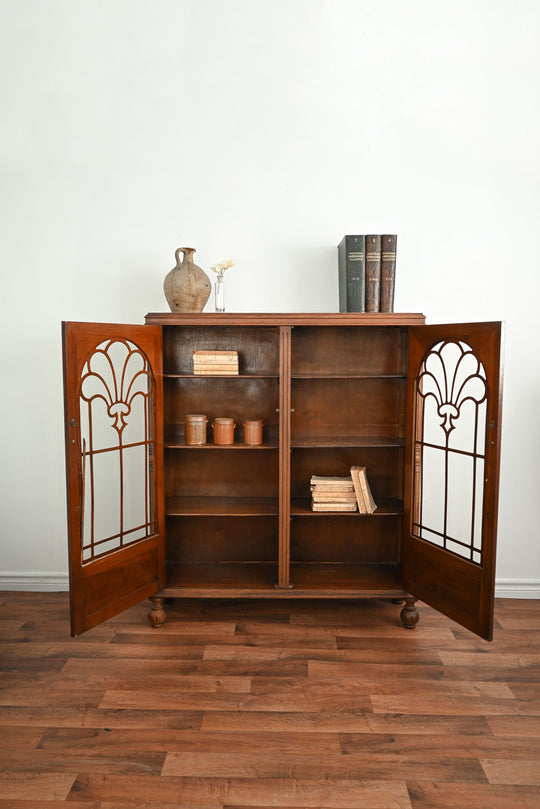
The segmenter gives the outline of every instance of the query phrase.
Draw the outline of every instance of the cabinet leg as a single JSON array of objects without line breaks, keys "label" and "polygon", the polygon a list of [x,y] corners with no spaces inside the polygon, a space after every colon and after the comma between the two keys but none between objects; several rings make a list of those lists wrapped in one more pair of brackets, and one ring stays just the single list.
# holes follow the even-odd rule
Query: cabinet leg
[{"label": "cabinet leg", "polygon": [[163,599],[159,597],[153,597],[149,599],[152,603],[152,608],[148,615],[149,621],[152,627],[155,628],[162,626],[165,622],[166,618],[166,614],[163,605]]},{"label": "cabinet leg", "polygon": [[400,614],[402,623],[405,628],[414,629],[419,620],[419,614],[416,608],[416,599],[412,597],[405,597],[405,604]]}]

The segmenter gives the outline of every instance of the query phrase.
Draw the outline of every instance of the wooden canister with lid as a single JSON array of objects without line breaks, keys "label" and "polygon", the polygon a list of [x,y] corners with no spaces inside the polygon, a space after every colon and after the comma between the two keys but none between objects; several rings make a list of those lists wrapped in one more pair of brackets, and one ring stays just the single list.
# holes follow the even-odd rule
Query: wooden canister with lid
[{"label": "wooden canister with lid", "polygon": [[252,446],[262,445],[263,441],[263,419],[256,419],[254,420],[247,420],[243,422],[244,434],[244,444]]},{"label": "wooden canister with lid", "polygon": [[236,426],[232,418],[220,417],[213,420],[212,427],[214,431],[214,443],[220,445],[229,445],[234,443],[234,430]]},{"label": "wooden canister with lid", "polygon": [[206,443],[207,422],[208,420],[206,415],[198,414],[189,414],[184,416],[185,434],[185,441],[186,445],[202,445]]}]

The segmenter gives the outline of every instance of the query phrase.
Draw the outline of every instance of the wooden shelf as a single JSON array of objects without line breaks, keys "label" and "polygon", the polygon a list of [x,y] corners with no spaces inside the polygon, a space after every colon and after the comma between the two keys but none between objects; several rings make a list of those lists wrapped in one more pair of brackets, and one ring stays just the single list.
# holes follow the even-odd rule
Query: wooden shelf
[{"label": "wooden shelf", "polygon": [[224,379],[278,379],[279,377],[278,373],[256,374],[204,374],[182,373],[167,373],[163,372],[163,379],[189,379],[193,380]]},{"label": "wooden shelf", "polygon": [[165,500],[165,512],[167,516],[274,516],[278,514],[278,498],[208,497],[170,497]]},{"label": "wooden shelf", "polygon": [[226,563],[208,564],[170,564],[167,569],[167,587],[161,592],[164,597],[208,597],[210,592],[212,597],[305,598],[309,597],[326,598],[368,597],[401,597],[404,593],[401,583],[401,567],[397,565],[363,565],[320,563],[291,563],[290,574],[291,587],[277,588],[278,574],[277,563],[250,562],[246,563]]},{"label": "wooden shelf", "polygon": [[403,502],[399,500],[387,500],[377,501],[378,506],[376,510],[373,514],[360,514],[358,511],[354,512],[342,512],[338,511],[332,512],[316,512],[311,509],[311,499],[295,499],[291,501],[291,516],[310,516],[316,518],[332,516],[332,517],[373,518],[371,517],[400,516],[403,514]]},{"label": "wooden shelf", "polygon": [[263,597],[268,594],[275,595],[278,578],[278,563],[251,562],[233,563],[226,562],[209,564],[170,564],[167,569],[167,588],[163,591],[166,596],[207,597],[231,597],[242,596]]},{"label": "wooden shelf", "polygon": [[400,565],[371,565],[331,563],[293,563],[290,568],[290,579],[295,591],[307,595],[311,592],[320,594],[324,590],[326,596],[345,597],[349,595],[362,596],[366,597],[384,594],[389,596],[403,593],[401,581],[402,572]]},{"label": "wooden shelf", "polygon": [[164,439],[164,447],[170,449],[197,450],[259,450],[278,449],[277,439],[275,442],[267,442],[260,445],[247,445],[242,442],[236,442],[230,445],[219,445],[212,443],[208,443],[200,445],[186,445],[184,437],[178,438],[171,438]]},{"label": "wooden shelf", "polygon": [[314,380],[337,379],[359,379],[363,380],[382,379],[397,379],[406,381],[407,377],[401,374],[356,373],[346,372],[323,372],[319,373],[311,372],[295,373],[294,370],[291,374],[291,379],[296,380]]},{"label": "wooden shelf", "polygon": [[293,434],[291,440],[291,447],[296,448],[352,447],[365,448],[374,447],[378,448],[387,447],[401,447],[405,446],[405,439],[397,436],[393,437],[369,436],[355,436],[350,434],[344,435],[322,436],[308,435],[302,436]]}]

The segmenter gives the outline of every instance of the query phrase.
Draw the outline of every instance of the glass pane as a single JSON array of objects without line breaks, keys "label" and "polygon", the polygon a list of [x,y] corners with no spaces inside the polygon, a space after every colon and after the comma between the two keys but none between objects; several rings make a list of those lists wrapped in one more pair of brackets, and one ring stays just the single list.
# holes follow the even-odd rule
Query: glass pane
[{"label": "glass pane", "polygon": [[444,540],[443,536],[439,536],[439,535],[432,532],[425,528],[421,528],[419,535],[420,537],[429,541],[433,544],[443,547],[444,545]]},{"label": "glass pane", "polygon": [[473,504],[472,500],[473,484],[473,458],[462,454],[448,453],[448,480],[446,532],[448,536],[460,539],[470,546],[472,530],[472,510]]},{"label": "glass pane", "polygon": [[113,450],[93,455],[93,464],[94,542],[120,533],[120,505],[121,501],[120,478],[120,456],[118,450]]},{"label": "glass pane", "polygon": [[446,437],[445,433],[442,427],[443,421],[438,412],[437,402],[432,395],[424,399],[424,425],[423,442],[433,444],[445,447]]},{"label": "glass pane", "polygon": [[[113,448],[118,446],[118,433],[114,427],[114,423],[109,414],[106,402],[101,398],[96,396],[89,404],[91,416],[92,429],[91,440],[94,451],[96,450]],[[87,380],[90,384],[86,384],[86,390],[95,387],[95,379],[89,377]]]},{"label": "glass pane", "polygon": [[445,480],[444,476],[445,464],[444,451],[425,446],[423,452],[422,477],[422,502],[421,519],[422,525],[440,533],[444,532],[444,510],[439,505],[444,502],[445,492]]},{"label": "glass pane", "polygon": [[475,442],[475,436],[477,428],[477,405],[473,400],[468,400],[462,404],[459,412],[459,416],[454,423],[454,428],[449,435],[449,448],[464,451],[474,452]]},{"label": "glass pane", "polygon": [[122,440],[124,446],[131,444],[145,441],[146,437],[146,412],[147,398],[142,395],[136,395],[134,399],[131,401],[130,412],[128,416],[126,425],[123,431]]},{"label": "glass pane", "polygon": [[[123,481],[124,485],[123,494],[123,531],[125,532],[145,524],[148,520],[146,512],[147,507],[146,484],[146,460],[145,456],[146,446],[141,445],[127,448],[123,450]],[[134,538],[130,537],[130,542]]]},{"label": "glass pane", "polygon": [[482,524],[483,502],[484,472],[484,460],[478,459],[476,464],[475,483],[474,533],[473,538],[473,547],[481,551],[482,545]]}]

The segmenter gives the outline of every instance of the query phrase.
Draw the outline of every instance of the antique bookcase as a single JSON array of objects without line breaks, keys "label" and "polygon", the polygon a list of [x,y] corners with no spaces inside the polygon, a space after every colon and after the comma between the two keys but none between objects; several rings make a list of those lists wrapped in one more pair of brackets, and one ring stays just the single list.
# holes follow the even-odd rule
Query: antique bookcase
[{"label": "antique bookcase", "polygon": [[[419,598],[485,639],[492,638],[501,414],[501,322],[427,326],[421,314],[148,314],[144,325],[63,323],[68,519],[72,634],[76,635],[143,599],[152,599],[151,622],[155,627],[164,623],[164,598],[389,598],[405,602],[400,614],[405,627],[413,628],[419,619],[415,603]],[[310,507],[310,475],[347,475],[353,464],[365,466],[377,506],[375,514],[313,512]],[[239,375],[207,376],[193,373],[194,350],[238,350]],[[186,446],[183,417],[192,412],[209,416],[208,442],[202,446]],[[211,421],[218,416],[233,417],[237,426],[234,445],[213,445]],[[264,419],[263,445],[243,445],[242,421]]]}]

